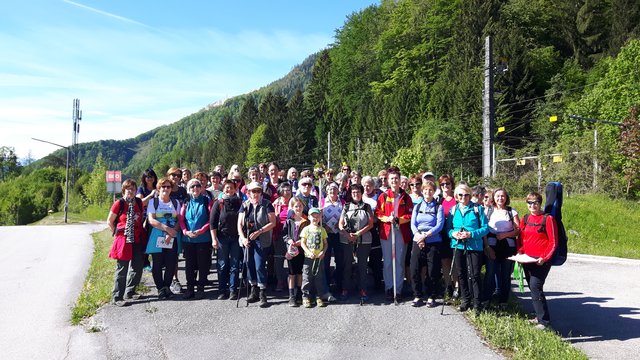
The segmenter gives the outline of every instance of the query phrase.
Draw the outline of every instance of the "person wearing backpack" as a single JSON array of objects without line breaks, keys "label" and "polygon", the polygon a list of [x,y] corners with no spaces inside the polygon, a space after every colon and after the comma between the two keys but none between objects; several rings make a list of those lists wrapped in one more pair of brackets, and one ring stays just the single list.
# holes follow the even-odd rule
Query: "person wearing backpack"
[{"label": "person wearing backpack", "polygon": [[490,301],[495,289],[498,293],[499,306],[502,308],[506,307],[510,294],[511,288],[511,275],[513,271],[513,262],[507,258],[516,254],[516,239],[519,233],[519,226],[520,220],[517,211],[510,206],[510,199],[509,195],[505,189],[499,188],[492,192],[488,190],[485,196],[493,195],[493,201],[489,203],[488,199],[482,202],[486,205],[492,203],[494,206],[487,208],[491,211],[487,212],[489,231],[487,238],[489,247],[485,249],[486,259],[486,270],[483,285],[483,302],[487,305]]},{"label": "person wearing backpack", "polygon": [[[182,205],[179,218],[180,225],[183,236],[183,245],[185,260],[185,275],[187,282],[187,290],[184,295],[184,299],[190,299],[194,298],[201,299],[205,296],[204,289],[207,282],[207,278],[211,265],[211,259],[212,241],[209,229],[210,211],[211,202],[208,196],[204,196],[204,188],[200,180],[193,178],[187,182],[186,187],[190,194],[190,199]],[[196,284],[196,272],[198,276],[197,281],[197,293],[194,292]]]},{"label": "person wearing backpack", "polygon": [[463,312],[473,307],[478,314],[481,309],[481,269],[483,261],[483,250],[486,244],[484,238],[489,231],[486,215],[482,206],[471,202],[471,189],[466,185],[461,184],[456,187],[454,193],[459,202],[451,209],[446,221],[446,229],[451,240],[451,245],[454,250],[454,258],[455,268],[458,274],[460,293],[462,300],[458,310]]},{"label": "person wearing backpack", "polygon": [[551,259],[557,247],[558,241],[558,233],[556,221],[552,216],[543,212],[541,208],[542,200],[542,196],[536,192],[532,192],[527,195],[526,202],[530,213],[525,215],[520,222],[520,236],[518,237],[517,250],[518,254],[524,254],[537,259],[535,262],[522,264],[526,280],[530,289],[533,306],[536,313],[536,318],[531,321],[537,328],[542,330],[547,328],[550,324],[550,316],[543,287],[551,267]]},{"label": "person wearing backpack", "polygon": [[135,293],[135,288],[139,283],[142,275],[144,244],[143,213],[143,205],[141,200],[135,197],[136,189],[136,182],[132,179],[127,179],[122,184],[122,191],[123,197],[114,202],[110,210],[107,221],[114,238],[112,246],[109,253],[109,257],[117,260],[114,284],[112,295],[112,305],[121,306],[127,305],[125,299],[136,299],[140,296]]},{"label": "person wearing backpack", "polygon": [[247,192],[249,195],[249,200],[245,201],[240,209],[238,219],[238,225],[239,241],[248,253],[245,258],[247,259],[247,271],[249,283],[252,285],[251,294],[247,300],[249,302],[255,302],[260,301],[260,307],[268,307],[266,294],[267,282],[266,259],[272,243],[272,231],[276,224],[275,211],[272,204],[269,200],[262,197],[262,187],[260,183],[253,181],[247,185]]},{"label": "person wearing backpack", "polygon": [[159,197],[154,198],[150,203],[147,209],[148,222],[152,227],[146,249],[146,253],[152,255],[152,273],[155,285],[158,292],[158,299],[162,300],[170,298],[174,293],[170,290],[171,282],[176,272],[177,264],[177,237],[179,233],[180,227],[178,220],[178,216],[180,209],[180,204],[178,200],[171,198],[171,192],[175,185],[174,181],[168,177],[164,177],[158,181],[157,189],[159,192]]},{"label": "person wearing backpack", "polygon": [[219,293],[218,299],[222,300],[226,299],[237,300],[238,296],[238,288],[240,257],[241,249],[238,241],[239,237],[237,225],[238,213],[242,205],[242,201],[238,195],[236,189],[236,182],[226,179],[223,184],[223,189],[222,198],[216,200],[212,207],[210,218],[210,229],[212,240],[213,248],[217,249],[218,283]]}]

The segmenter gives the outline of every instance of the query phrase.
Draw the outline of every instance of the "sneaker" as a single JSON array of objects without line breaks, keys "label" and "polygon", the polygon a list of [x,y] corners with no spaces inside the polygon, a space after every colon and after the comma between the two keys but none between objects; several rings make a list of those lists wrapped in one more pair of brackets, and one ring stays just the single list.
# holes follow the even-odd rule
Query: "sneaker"
[{"label": "sneaker", "polygon": [[316,303],[318,307],[326,307],[327,305],[325,301],[324,302],[322,298],[317,298]]},{"label": "sneaker", "polygon": [[309,298],[305,297],[303,299],[303,306],[306,308],[311,308],[312,306],[311,300]]},{"label": "sneaker", "polygon": [[237,300],[238,298],[238,292],[236,291],[231,291],[230,293],[229,300]]},{"label": "sneaker", "polygon": [[218,300],[224,300],[229,299],[230,295],[229,292],[223,291],[217,297]]},{"label": "sneaker", "polygon": [[458,299],[460,296],[459,288],[456,287],[452,294],[452,298],[454,299]]},{"label": "sneaker", "polygon": [[288,305],[291,307],[297,307],[298,305],[297,300],[296,302],[295,296],[290,296],[288,301]]},{"label": "sneaker", "polygon": [[538,330],[546,330],[547,328],[547,326],[543,324],[539,324],[541,323],[538,324],[533,327]]},{"label": "sneaker", "polygon": [[141,295],[137,293],[134,292],[134,293],[125,294],[124,299],[127,300],[136,300],[140,299]]},{"label": "sneaker", "polygon": [[427,303],[426,302],[427,307],[432,308],[436,306],[436,302],[435,302],[434,298],[430,298],[432,297],[428,298]]},{"label": "sneaker", "polygon": [[535,325],[539,324],[538,319],[536,318],[531,318],[533,319],[528,319],[528,322],[533,325]]},{"label": "sneaker", "polygon": [[336,297],[334,297],[331,293],[327,293],[325,297],[327,302],[335,302],[337,301]]},{"label": "sneaker", "polygon": [[112,304],[118,307],[123,307],[127,305],[127,303],[124,299],[120,298],[118,299],[114,298],[113,300],[112,298],[111,304]]},{"label": "sneaker", "polygon": [[174,280],[170,286],[170,289],[174,294],[178,294],[182,292],[182,287],[179,281],[178,280]]},{"label": "sneaker", "polygon": [[424,303],[422,299],[418,297],[415,297],[411,305],[414,307],[420,307],[424,305]]}]

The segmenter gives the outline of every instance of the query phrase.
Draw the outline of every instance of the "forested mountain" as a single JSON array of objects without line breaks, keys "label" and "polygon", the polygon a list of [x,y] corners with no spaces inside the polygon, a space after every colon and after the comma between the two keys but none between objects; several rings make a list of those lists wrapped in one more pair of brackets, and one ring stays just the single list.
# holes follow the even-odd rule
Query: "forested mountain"
[{"label": "forested mountain", "polygon": [[[620,122],[630,117],[629,107],[640,102],[640,2],[633,0],[386,0],[350,15],[336,34],[333,46],[305,60],[286,77],[258,91],[230,99],[221,106],[204,109],[181,120],[126,141],[83,144],[80,157],[88,166],[100,150],[109,165],[123,166],[127,174],[137,176],[149,165],[162,172],[172,164],[207,170],[217,163],[246,165],[265,160],[278,160],[284,165],[308,165],[327,161],[327,133],[331,132],[331,158],[336,162],[345,160],[369,173],[391,163],[399,165],[405,174],[430,169],[439,174],[450,171],[458,178],[477,180],[481,173],[482,98],[485,36],[493,36],[495,63],[508,70],[495,75],[496,123],[505,130],[496,135],[496,156],[499,160],[494,184],[506,184],[518,192],[537,187],[537,180],[563,180],[571,193],[603,189],[616,196],[629,188],[631,194],[640,190],[637,172],[638,161],[620,149],[623,141],[637,142],[637,136],[624,139],[619,126],[570,119],[568,115]],[[560,117],[558,122],[549,123],[551,114]],[[594,142],[594,129],[598,130],[597,146]],[[541,156],[539,160],[524,156]]]}]

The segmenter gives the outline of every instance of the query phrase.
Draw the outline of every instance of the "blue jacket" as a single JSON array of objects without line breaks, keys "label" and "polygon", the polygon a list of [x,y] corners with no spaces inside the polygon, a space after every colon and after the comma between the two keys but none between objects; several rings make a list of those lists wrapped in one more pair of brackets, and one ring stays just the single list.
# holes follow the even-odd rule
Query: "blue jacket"
[{"label": "blue jacket", "polygon": [[414,235],[419,232],[426,232],[431,231],[433,234],[425,239],[425,243],[432,243],[441,242],[442,240],[440,233],[444,225],[444,218],[443,207],[434,200],[427,204],[424,200],[414,206],[411,221],[411,228]]},{"label": "blue jacket", "polygon": [[198,230],[205,230],[202,234],[194,238],[186,236],[181,237],[183,242],[194,243],[203,243],[212,242],[211,234],[209,230],[210,218],[210,202],[209,198],[203,195],[201,195],[196,198],[192,198],[184,205],[182,210],[183,222],[184,225],[183,230],[197,231]]},{"label": "blue jacket", "polygon": [[462,205],[458,203],[450,211],[450,216],[447,217],[446,229],[448,234],[451,239],[451,247],[461,250],[465,250],[465,241],[458,241],[453,237],[453,233],[457,232],[462,228],[471,233],[471,238],[467,239],[466,244],[466,249],[474,251],[482,251],[484,247],[483,244],[483,237],[488,234],[489,230],[488,223],[483,207],[476,204],[470,203],[463,209],[459,209]]}]

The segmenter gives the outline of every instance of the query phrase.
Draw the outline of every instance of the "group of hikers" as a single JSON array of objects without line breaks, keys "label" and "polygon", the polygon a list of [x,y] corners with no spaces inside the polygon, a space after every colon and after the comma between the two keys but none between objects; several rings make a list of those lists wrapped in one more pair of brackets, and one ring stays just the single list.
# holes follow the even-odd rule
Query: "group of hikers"
[{"label": "group of hikers", "polygon": [[[143,172],[139,186],[133,178],[122,182],[122,198],[113,203],[107,219],[115,238],[109,256],[117,260],[112,304],[125,306],[128,300],[140,298],[135,289],[151,256],[151,271],[159,299],[168,299],[181,292],[184,299],[203,299],[214,257],[217,271],[217,299],[238,300],[243,282],[247,287],[247,303],[259,302],[260,307],[268,307],[267,286],[273,284],[278,293],[288,291],[289,306],[321,307],[333,302],[346,302],[357,292],[361,304],[366,303],[372,290],[382,292],[387,302],[401,302],[407,292],[403,285],[410,285],[412,306],[436,307],[440,298],[443,305],[451,299],[460,298],[458,310],[479,312],[493,305],[505,307],[509,299],[514,261],[509,258],[517,254],[525,254],[521,264],[529,287],[536,316],[531,322],[541,330],[549,326],[550,319],[543,288],[558,241],[555,218],[542,210],[542,196],[534,191],[526,196],[528,213],[522,217],[510,205],[510,196],[504,188],[489,190],[481,186],[471,187],[447,174],[436,177],[431,171],[404,177],[396,166],[382,170],[375,176],[363,176],[345,164],[339,169],[281,170],[276,162],[249,167],[246,179],[235,164],[227,173],[220,164],[208,173],[172,167],[160,179],[151,168]],[[186,289],[182,288],[177,276],[179,255],[184,256]]]}]

